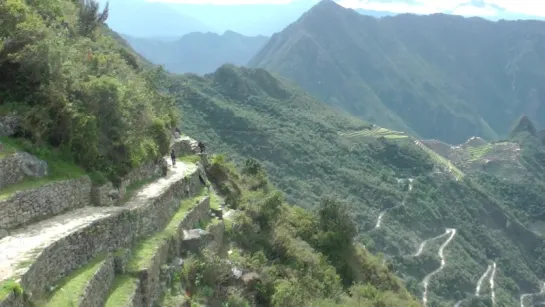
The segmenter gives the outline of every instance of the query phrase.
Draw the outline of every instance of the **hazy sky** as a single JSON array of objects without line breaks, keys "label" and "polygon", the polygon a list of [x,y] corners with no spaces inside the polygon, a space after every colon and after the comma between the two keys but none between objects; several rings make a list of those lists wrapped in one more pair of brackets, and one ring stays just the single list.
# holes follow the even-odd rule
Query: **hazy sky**
[{"label": "hazy sky", "polygon": [[[385,11],[397,13],[405,13],[428,14],[440,12],[468,16],[479,16],[493,18],[498,18],[523,15],[541,17],[545,17],[545,0],[339,0],[338,3],[346,7],[380,11]],[[151,0],[149,1],[170,2],[204,4],[224,5],[245,4],[277,4],[281,5],[295,1],[305,1],[303,0]],[[313,0],[307,0],[311,1],[318,2]]]}]

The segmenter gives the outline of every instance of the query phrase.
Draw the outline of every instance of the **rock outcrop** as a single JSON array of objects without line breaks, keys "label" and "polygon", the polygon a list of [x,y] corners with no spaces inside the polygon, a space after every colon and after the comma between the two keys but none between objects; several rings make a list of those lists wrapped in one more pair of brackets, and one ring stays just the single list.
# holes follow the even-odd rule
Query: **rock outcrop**
[{"label": "rock outcrop", "polygon": [[10,185],[18,183],[28,177],[37,178],[47,176],[48,172],[48,167],[46,162],[37,158],[36,157],[25,152],[17,152],[0,159],[0,189]]}]

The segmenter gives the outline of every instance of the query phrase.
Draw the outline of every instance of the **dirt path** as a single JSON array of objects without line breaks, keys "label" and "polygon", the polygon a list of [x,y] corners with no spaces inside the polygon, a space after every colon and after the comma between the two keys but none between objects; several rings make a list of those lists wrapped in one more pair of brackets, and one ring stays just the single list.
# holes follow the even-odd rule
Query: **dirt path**
[{"label": "dirt path", "polygon": [[86,207],[53,217],[14,231],[11,235],[0,240],[0,281],[6,280],[18,274],[18,264],[27,261],[31,259],[44,248],[65,237],[87,226],[96,221],[107,217],[119,211],[144,205],[148,202],[149,199],[157,197],[175,183],[179,181],[188,174],[195,171],[197,166],[183,163],[178,161],[176,167],[169,167],[169,171],[166,177],[161,178],[145,186],[128,201],[124,207]]}]

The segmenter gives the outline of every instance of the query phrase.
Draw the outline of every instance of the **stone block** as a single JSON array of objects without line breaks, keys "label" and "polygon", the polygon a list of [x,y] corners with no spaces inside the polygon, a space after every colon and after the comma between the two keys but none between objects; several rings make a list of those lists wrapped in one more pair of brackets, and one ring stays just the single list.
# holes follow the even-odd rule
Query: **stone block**
[{"label": "stone block", "polygon": [[48,167],[47,163],[26,152],[17,152],[6,157],[0,160],[0,189],[10,185],[16,184],[29,177],[34,178],[40,178],[48,175]]},{"label": "stone block", "polygon": [[11,114],[11,115],[0,116],[0,136],[12,136],[16,133],[19,126],[19,119],[15,114]]},{"label": "stone block", "polygon": [[116,274],[122,274],[126,273],[128,263],[130,259],[131,255],[131,250],[126,248],[119,248],[114,254],[114,269]]},{"label": "stone block", "polygon": [[205,230],[199,229],[192,229],[190,230],[184,231],[184,238],[182,244],[182,253],[189,253],[193,254],[197,253],[203,249],[207,244],[211,242],[213,238],[212,234]]},{"label": "stone block", "polygon": [[93,206],[113,206],[118,203],[122,196],[119,189],[115,188],[111,182],[109,182],[101,186],[93,186],[91,192],[91,198]]}]

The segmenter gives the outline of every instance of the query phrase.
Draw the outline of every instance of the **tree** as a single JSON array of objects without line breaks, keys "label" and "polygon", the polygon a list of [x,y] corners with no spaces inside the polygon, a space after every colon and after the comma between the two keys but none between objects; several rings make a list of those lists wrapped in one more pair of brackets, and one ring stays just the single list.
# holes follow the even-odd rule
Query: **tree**
[{"label": "tree", "polygon": [[99,9],[99,5],[98,1],[94,0],[80,0],[81,5],[79,15],[79,26],[80,34],[84,36],[90,37],[95,30],[100,26],[105,23],[108,17],[109,11],[109,3],[107,3],[104,9],[100,14]]}]

